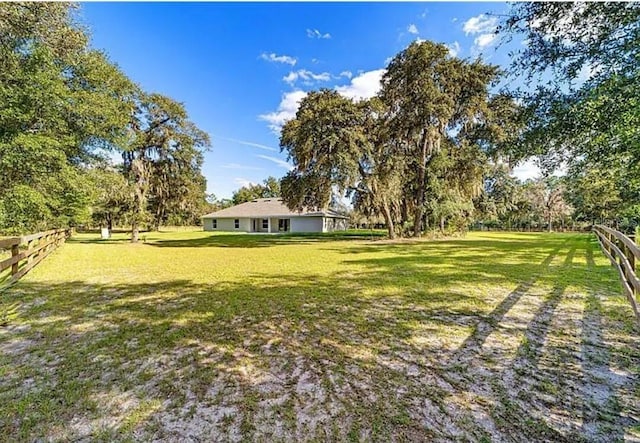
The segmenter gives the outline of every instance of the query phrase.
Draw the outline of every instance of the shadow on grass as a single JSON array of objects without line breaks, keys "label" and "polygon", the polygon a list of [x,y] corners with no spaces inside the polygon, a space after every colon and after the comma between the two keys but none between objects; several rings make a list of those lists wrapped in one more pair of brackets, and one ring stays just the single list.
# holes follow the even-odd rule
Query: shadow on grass
[{"label": "shadow on grass", "polygon": [[[563,266],[551,264],[565,246],[564,239],[541,248],[520,242],[516,253],[537,258],[533,264],[524,262],[487,264],[488,257],[514,254],[513,248],[480,241],[467,259],[452,258],[447,242],[416,244],[412,253],[390,258],[363,257],[355,260],[364,271],[345,271],[329,276],[252,274],[239,281],[202,284],[180,279],[149,283],[98,284],[85,281],[58,283],[20,282],[1,302],[22,304],[12,325],[0,333],[0,433],[21,440],[56,439],[122,440],[128,439],[182,440],[188,438],[204,440],[345,440],[356,437],[375,440],[449,441],[465,436],[473,441],[486,431],[458,405],[444,403],[451,396],[465,397],[466,388],[448,385],[446,360],[492,310],[498,321],[518,300],[515,295],[501,296],[496,303],[455,289],[457,285],[472,282],[485,286],[524,280],[550,268],[539,280],[560,285],[588,286],[589,266],[569,266],[576,250],[571,248]],[[501,428],[500,439],[531,440],[532,432],[520,423],[534,422],[533,410],[524,409],[507,418],[506,428]],[[536,321],[545,337],[560,294],[550,299]],[[399,245],[372,245],[363,248],[394,248]],[[495,399],[485,397],[482,404],[491,404]]]},{"label": "shadow on grass", "polygon": [[[424,394],[425,386],[406,371],[407,364],[395,354],[401,350],[413,352],[407,342],[419,324],[447,325],[445,318],[430,318],[429,304],[421,297],[361,297],[354,290],[355,280],[345,275],[328,278],[262,278],[261,283],[225,283],[206,285],[177,280],[148,284],[99,285],[81,281],[56,284],[22,283],[11,292],[11,299],[22,301],[17,323],[0,335],[1,364],[10,374],[0,384],[0,434],[27,439],[120,439],[130,431],[160,427],[159,439],[184,439],[194,423],[180,414],[183,407],[205,408],[206,404],[223,401],[210,393],[213,388],[227,393],[232,407],[244,439],[266,434],[254,400],[296,396],[297,385],[312,386],[313,392],[323,390],[322,398],[304,396],[282,407],[280,424],[291,440],[331,435],[344,440],[349,432],[375,429],[380,438],[446,436],[446,430],[424,428],[417,418],[398,417],[407,402]],[[149,403],[162,404],[154,414],[124,426],[121,415],[136,415],[130,408]],[[201,439],[233,432],[210,417]],[[464,304],[465,297],[433,292],[430,299]],[[327,410],[326,397],[334,397],[337,417]],[[403,387],[397,398],[389,398],[385,393]],[[106,418],[108,429],[100,429],[95,422]],[[335,419],[350,425],[346,429],[334,427]],[[296,407],[317,408],[317,413],[303,412]],[[117,397],[124,392],[128,401],[118,405]],[[303,415],[311,413],[314,422],[305,424]],[[178,422],[171,427],[164,420]]]},{"label": "shadow on grass", "polygon": [[[267,247],[279,245],[292,245],[310,243],[340,241],[367,240],[371,241],[385,239],[385,233],[380,231],[345,231],[343,232],[319,233],[266,234],[254,234],[232,233],[227,234],[215,233],[207,234],[203,233],[203,237],[179,239],[162,239],[162,233],[150,233],[146,239],[141,238],[141,243],[156,247],[167,247],[171,248],[182,247],[188,248],[205,247],[221,247],[248,248]],[[72,240],[77,243],[96,244],[108,244],[130,242],[130,238],[122,238],[105,240],[99,239],[76,238]]]}]

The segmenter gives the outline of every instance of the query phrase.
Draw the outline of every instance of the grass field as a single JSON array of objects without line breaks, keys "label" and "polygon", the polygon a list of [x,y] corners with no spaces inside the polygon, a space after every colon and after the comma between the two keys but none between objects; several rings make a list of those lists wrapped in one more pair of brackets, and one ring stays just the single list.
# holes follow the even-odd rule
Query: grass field
[{"label": "grass field", "polygon": [[391,243],[372,236],[270,236],[172,232],[147,234],[144,244],[130,245],[123,236],[101,242],[95,234],[76,235],[0,298],[3,308],[11,311],[6,325],[0,328],[0,440],[207,441],[615,441],[640,439],[640,332],[614,273],[592,236],[584,234],[472,233],[461,239]]}]

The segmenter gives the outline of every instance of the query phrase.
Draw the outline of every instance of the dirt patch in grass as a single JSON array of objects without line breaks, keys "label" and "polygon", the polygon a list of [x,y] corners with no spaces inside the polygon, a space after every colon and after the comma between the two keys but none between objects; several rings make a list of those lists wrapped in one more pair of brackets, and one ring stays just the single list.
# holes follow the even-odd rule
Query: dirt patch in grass
[{"label": "dirt patch in grass", "polygon": [[242,237],[220,239],[227,247],[219,248],[213,235],[179,232],[150,236],[148,241],[176,241],[179,246],[158,248],[151,245],[133,248],[123,242],[100,243],[83,236],[69,242],[1,298],[4,304],[18,305],[14,319],[0,333],[0,440],[303,441],[600,441],[640,439],[638,326],[619,289],[615,274],[587,235],[507,234],[472,234],[463,239],[394,243],[345,240],[263,244],[258,248],[242,247]]}]

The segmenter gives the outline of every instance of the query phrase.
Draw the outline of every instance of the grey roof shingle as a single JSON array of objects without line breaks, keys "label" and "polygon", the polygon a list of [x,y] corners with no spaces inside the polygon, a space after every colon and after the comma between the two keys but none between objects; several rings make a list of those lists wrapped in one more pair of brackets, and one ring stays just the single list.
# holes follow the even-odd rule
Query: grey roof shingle
[{"label": "grey roof shingle", "polygon": [[325,211],[309,211],[305,210],[298,212],[290,210],[283,202],[280,198],[275,197],[273,198],[267,198],[257,199],[207,214],[201,217],[204,218],[250,218],[275,217],[306,216],[310,217],[319,216],[346,218],[344,216],[329,210]]}]

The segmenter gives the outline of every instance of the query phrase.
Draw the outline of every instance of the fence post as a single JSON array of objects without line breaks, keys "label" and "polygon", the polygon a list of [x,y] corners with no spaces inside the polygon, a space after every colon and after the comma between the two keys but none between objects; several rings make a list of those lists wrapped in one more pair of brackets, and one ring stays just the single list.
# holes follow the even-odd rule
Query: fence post
[{"label": "fence post", "polygon": [[28,255],[27,259],[27,263],[31,263],[33,259],[33,253],[32,255],[29,251],[32,249],[33,241],[34,240],[29,240],[27,243],[27,250],[29,255]]},{"label": "fence post", "polygon": [[[17,244],[12,245],[11,249],[11,253],[12,257],[16,257],[19,253],[19,243]],[[13,275],[18,274],[19,262],[16,262],[12,264],[11,273]]]}]

